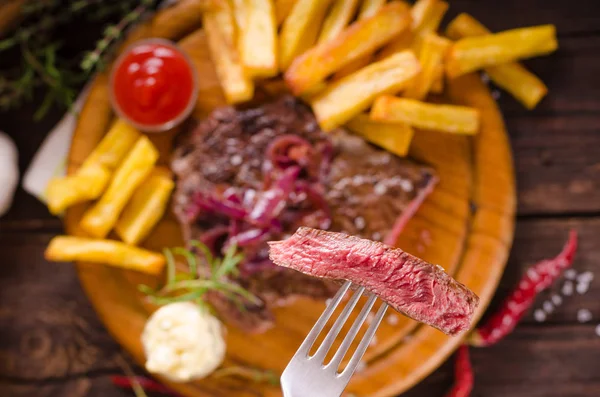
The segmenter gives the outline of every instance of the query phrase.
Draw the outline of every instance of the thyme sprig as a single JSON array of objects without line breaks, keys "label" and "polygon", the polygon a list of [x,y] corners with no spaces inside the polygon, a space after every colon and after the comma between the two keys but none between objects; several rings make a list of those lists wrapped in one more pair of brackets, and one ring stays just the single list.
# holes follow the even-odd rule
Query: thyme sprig
[{"label": "thyme sprig", "polygon": [[[259,304],[258,298],[230,279],[240,274],[237,267],[243,260],[244,256],[237,252],[237,247],[233,244],[227,249],[223,257],[214,257],[205,245],[197,241],[192,241],[191,245],[198,252],[193,252],[187,249],[180,247],[164,250],[167,266],[167,276],[165,284],[157,290],[145,285],[139,285],[138,289],[148,297],[151,302],[158,305],[163,305],[176,302],[192,301],[204,306],[204,298],[207,292],[218,292],[240,305],[245,301],[249,303]],[[177,273],[175,255],[183,257],[187,263],[188,273]],[[198,265],[198,256],[205,261],[206,266],[201,269]]]}]

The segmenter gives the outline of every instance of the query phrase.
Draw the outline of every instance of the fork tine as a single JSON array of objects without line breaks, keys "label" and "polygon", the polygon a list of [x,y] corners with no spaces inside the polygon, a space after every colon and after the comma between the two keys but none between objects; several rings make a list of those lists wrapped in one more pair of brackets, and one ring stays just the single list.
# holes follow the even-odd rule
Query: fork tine
[{"label": "fork tine", "polygon": [[307,357],[310,349],[314,343],[316,339],[339,304],[343,297],[352,284],[347,280],[341,287],[315,324],[297,351],[296,355],[300,355]]},{"label": "fork tine", "polygon": [[368,300],[363,307],[359,315],[348,332],[342,343],[335,354],[328,366],[336,370],[345,356],[353,341],[360,330],[361,326],[365,321],[373,306],[377,298],[375,295],[371,295]]},{"label": "fork tine", "polygon": [[379,309],[373,321],[367,330],[360,343],[349,362],[347,366],[344,370],[340,375],[345,380],[349,380],[353,374],[359,362],[362,358],[372,339],[375,333],[383,318],[388,307],[387,303],[383,303]]},{"label": "fork tine", "polygon": [[350,301],[346,304],[345,308],[339,316],[312,358],[322,361],[325,357],[342,328],[345,323],[358,302],[363,293],[365,289],[364,287],[360,287],[360,288],[356,290]]}]

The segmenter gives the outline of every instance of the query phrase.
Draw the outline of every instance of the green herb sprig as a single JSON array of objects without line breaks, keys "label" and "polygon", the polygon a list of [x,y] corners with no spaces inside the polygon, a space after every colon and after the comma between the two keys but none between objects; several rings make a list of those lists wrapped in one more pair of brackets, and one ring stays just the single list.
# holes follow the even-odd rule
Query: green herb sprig
[{"label": "green herb sprig", "polygon": [[[151,302],[158,305],[163,305],[176,302],[193,301],[204,307],[204,296],[211,291],[221,293],[241,306],[244,301],[254,304],[260,303],[259,299],[241,286],[231,281],[231,277],[236,277],[239,273],[237,266],[245,259],[242,254],[237,252],[237,248],[234,244],[229,247],[222,258],[213,256],[208,247],[197,241],[192,241],[191,245],[197,250],[197,254],[187,249],[180,247],[163,250],[167,264],[167,278],[165,283],[160,289],[156,290],[146,285],[139,285],[138,289],[148,297]],[[175,254],[185,258],[189,272],[177,274],[176,269]],[[198,265],[198,255],[205,260],[206,266],[201,270]]]}]

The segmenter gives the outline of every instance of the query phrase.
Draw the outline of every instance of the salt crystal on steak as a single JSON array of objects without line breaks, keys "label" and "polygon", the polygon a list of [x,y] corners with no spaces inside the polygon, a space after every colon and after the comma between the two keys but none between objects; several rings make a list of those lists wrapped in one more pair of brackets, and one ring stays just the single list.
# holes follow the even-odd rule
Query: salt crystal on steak
[{"label": "salt crystal on steak", "polygon": [[277,265],[293,269],[306,274],[326,279],[347,280],[363,286],[369,291],[377,295],[398,311],[414,319],[434,327],[450,335],[455,335],[470,328],[473,315],[480,299],[474,293],[437,267],[398,249],[373,241],[343,234],[302,227],[290,238],[282,241],[270,242],[270,258]]}]

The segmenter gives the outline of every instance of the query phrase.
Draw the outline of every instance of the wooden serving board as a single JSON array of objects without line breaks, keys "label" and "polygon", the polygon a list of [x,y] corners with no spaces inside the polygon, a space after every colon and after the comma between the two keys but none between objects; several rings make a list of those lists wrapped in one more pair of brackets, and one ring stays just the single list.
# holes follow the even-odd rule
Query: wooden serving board
[{"label": "wooden serving board", "polygon": [[[482,129],[475,138],[427,131],[417,131],[409,156],[436,168],[441,181],[408,225],[397,242],[399,247],[430,262],[439,264],[479,295],[482,300],[476,318],[480,317],[490,301],[504,268],[513,238],[515,210],[515,186],[511,150],[502,117],[488,90],[476,75],[469,75],[449,83],[448,96],[451,101],[479,108],[482,115]],[[354,376],[347,392],[358,396],[393,396],[405,391],[437,368],[462,341],[458,338],[451,338],[434,329],[389,312],[377,333],[377,338],[365,355],[366,367]],[[145,358],[139,337],[146,320],[155,307],[147,304],[137,289],[139,283],[154,285],[161,281],[134,272],[79,262],[77,268],[82,285],[101,319],[115,339],[143,366]],[[324,308],[325,302],[301,299],[275,311],[277,327],[261,335],[247,335],[236,329],[228,329],[227,339],[228,352],[223,367],[240,366],[272,370],[279,375]],[[200,25],[202,1],[188,0],[160,12],[152,19],[138,26],[129,36],[125,45],[142,38],[161,37],[176,40],[192,59],[199,75],[200,91],[194,117],[205,117],[212,109],[225,103]],[[107,131],[113,115],[109,99],[107,74],[100,74],[95,78],[87,101],[81,112],[68,159],[68,172],[72,173],[78,168]],[[237,378],[212,376],[200,381],[184,384],[165,383],[187,396],[280,396],[280,388]],[[143,245],[153,250],[182,245],[180,230],[174,216],[168,213]],[[68,209],[65,218],[67,233],[74,235],[85,235],[77,226],[87,204]],[[149,136],[161,152],[160,163],[167,165],[174,132]]]}]

